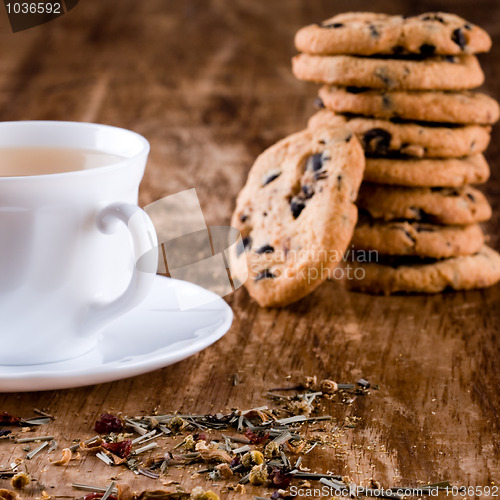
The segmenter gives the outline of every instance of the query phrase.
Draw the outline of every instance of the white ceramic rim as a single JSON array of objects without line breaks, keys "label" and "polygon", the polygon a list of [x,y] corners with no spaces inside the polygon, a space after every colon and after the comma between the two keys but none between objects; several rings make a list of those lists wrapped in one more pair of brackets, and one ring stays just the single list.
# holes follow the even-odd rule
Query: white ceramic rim
[{"label": "white ceramic rim", "polygon": [[[2,129],[10,127],[46,127],[72,129],[102,130],[106,132],[122,136],[122,141],[135,141],[137,145],[137,151],[134,150],[133,154],[111,164],[86,170],[78,170],[66,172],[23,176],[10,176],[0,177],[0,184],[14,182],[30,182],[42,180],[52,180],[62,178],[84,177],[102,172],[111,172],[125,167],[132,161],[142,156],[146,157],[149,153],[150,149],[150,145],[147,139],[141,135],[130,130],[114,126],[103,124],[87,122],[58,121],[40,120],[31,120],[29,121],[6,121],[0,122],[0,136],[2,133]],[[106,150],[103,148],[90,148],[96,151],[100,151],[113,154],[110,150]],[[29,147],[29,140],[25,145]],[[43,147],[34,145],[31,147]],[[74,147],[69,144],[69,148]]]}]

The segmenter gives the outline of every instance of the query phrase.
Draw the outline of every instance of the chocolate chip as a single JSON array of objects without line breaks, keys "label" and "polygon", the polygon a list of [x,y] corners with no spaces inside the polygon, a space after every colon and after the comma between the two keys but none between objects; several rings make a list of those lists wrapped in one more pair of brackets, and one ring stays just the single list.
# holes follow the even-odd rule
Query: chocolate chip
[{"label": "chocolate chip", "polygon": [[374,38],[379,38],[380,36],[380,34],[376,27],[372,23],[369,27],[370,31],[370,35]]},{"label": "chocolate chip", "polygon": [[382,102],[383,106],[385,109],[389,109],[392,108],[392,100],[389,95],[385,94],[383,94],[382,97]]},{"label": "chocolate chip", "polygon": [[383,155],[388,153],[392,137],[390,133],[385,130],[381,128],[376,128],[368,131],[364,134],[362,140],[364,148],[366,153],[371,154],[379,154]]},{"label": "chocolate chip", "polygon": [[343,177],[340,173],[337,177],[337,187],[339,191],[341,190]]},{"label": "chocolate chip", "polygon": [[248,215],[244,214],[241,214],[239,218],[240,222],[244,223],[248,219]]},{"label": "chocolate chip", "polygon": [[268,244],[266,244],[256,250],[255,251],[256,254],[271,253],[273,253],[275,248]]},{"label": "chocolate chip", "polygon": [[422,44],[419,49],[421,55],[422,54],[424,56],[431,56],[435,54],[436,48],[434,45],[430,44]]},{"label": "chocolate chip", "polygon": [[375,70],[374,75],[382,81],[386,87],[390,87],[394,85],[394,83],[392,79],[388,76],[387,69],[386,67],[380,67]]},{"label": "chocolate chip", "polygon": [[413,245],[416,243],[416,239],[412,236],[412,234],[407,231],[408,230],[403,229],[404,232],[406,237],[410,240]]},{"label": "chocolate chip", "polygon": [[318,108],[323,109],[325,108],[325,105],[321,97],[316,97],[314,101],[314,106]]},{"label": "chocolate chip", "polygon": [[335,22],[337,23],[325,24],[320,24],[321,28],[334,29],[340,28],[346,26],[342,23]]},{"label": "chocolate chip", "polygon": [[309,170],[315,172],[321,170],[323,166],[323,160],[322,153],[318,153],[311,155],[308,159],[306,165],[306,170]]},{"label": "chocolate chip", "polygon": [[444,56],[446,57],[444,58],[446,62],[455,63],[458,61],[456,60],[455,56],[447,55],[448,56]]},{"label": "chocolate chip", "polygon": [[370,90],[369,88],[365,87],[359,87],[351,86],[347,86],[345,89],[348,93],[357,94]]},{"label": "chocolate chip", "polygon": [[236,250],[237,257],[239,257],[246,249],[250,247],[251,243],[251,239],[250,237],[246,237],[242,239],[242,245],[237,245]]},{"label": "chocolate chip", "polygon": [[281,175],[281,171],[273,171],[269,173],[266,176],[263,181],[262,186],[263,187],[267,185],[273,181]]},{"label": "chocolate chip", "polygon": [[305,199],[311,199],[314,194],[314,189],[310,186],[306,185],[302,185],[301,188],[302,191],[305,197]]},{"label": "chocolate chip", "polygon": [[294,219],[297,219],[305,207],[305,205],[303,201],[299,199],[292,199],[290,205],[291,211]]},{"label": "chocolate chip", "polygon": [[243,238],[242,243],[243,241],[243,247],[246,249],[250,249],[252,241],[251,237],[248,236],[248,237]]},{"label": "chocolate chip", "polygon": [[421,19],[424,21],[436,21],[446,24],[444,19],[440,16],[436,14],[426,14],[428,15],[423,15]]},{"label": "chocolate chip", "polygon": [[[328,176],[327,172],[323,171],[317,171],[316,173],[315,171],[314,178],[316,180],[320,180],[328,178]],[[319,191],[321,192],[321,187]]]},{"label": "chocolate chip", "polygon": [[269,269],[266,269],[262,271],[254,278],[255,283],[256,282],[265,279],[272,279],[276,277]]},{"label": "chocolate chip", "polygon": [[463,50],[467,44],[467,40],[461,28],[458,28],[452,32],[452,41],[455,43]]}]

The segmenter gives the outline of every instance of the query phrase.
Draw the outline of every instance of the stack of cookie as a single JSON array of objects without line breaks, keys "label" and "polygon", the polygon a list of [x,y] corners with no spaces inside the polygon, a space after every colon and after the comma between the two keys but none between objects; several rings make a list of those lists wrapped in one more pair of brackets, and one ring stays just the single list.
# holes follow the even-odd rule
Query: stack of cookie
[{"label": "stack of cookie", "polygon": [[483,183],[489,178],[489,167],[482,153],[488,147],[491,126],[499,117],[499,106],[495,100],[481,93],[470,91],[483,83],[484,76],[475,54],[490,50],[491,40],[485,31],[452,14],[432,13],[411,17],[366,13],[346,13],[300,30],[295,37],[296,46],[302,53],[293,58],[293,71],[297,78],[322,84],[317,102],[321,109],[309,120],[309,128],[347,126],[357,135],[363,145],[367,159],[364,181],[358,197],[360,216],[352,241],[354,248],[361,252],[367,251],[372,260],[356,259],[350,265],[362,270],[349,284],[354,289],[378,293],[413,292],[439,292],[446,288],[465,289],[492,285],[500,280],[500,254],[484,245],[484,235],[478,224],[491,218],[491,207],[483,194],[471,185]]}]

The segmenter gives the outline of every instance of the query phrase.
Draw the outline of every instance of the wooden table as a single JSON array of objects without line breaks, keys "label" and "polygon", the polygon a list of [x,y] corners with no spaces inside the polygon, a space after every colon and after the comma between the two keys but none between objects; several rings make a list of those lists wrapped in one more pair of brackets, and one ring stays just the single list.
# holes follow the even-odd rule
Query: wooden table
[{"label": "wooden table", "polygon": [[[57,418],[42,431],[56,435],[60,450],[74,438],[91,438],[94,420],[105,411],[130,415],[177,410],[194,414],[264,405],[267,388],[292,384],[308,374],[349,383],[362,377],[381,387],[348,407],[332,407],[339,417],[350,414],[361,417],[357,427],[345,435],[348,453],[340,458],[319,448],[305,457],[304,464],[316,471],[334,470],[360,481],[373,477],[386,486],[407,485],[448,479],[459,485],[485,486],[500,480],[500,350],[497,333],[500,327],[500,287],[479,291],[428,296],[379,297],[347,292],[338,284],[329,282],[301,302],[282,310],[261,310],[243,289],[226,298],[234,310],[234,325],[223,339],[196,356],[153,373],[108,384],[58,391],[0,395],[0,410],[24,416],[33,416],[33,408],[45,408]],[[12,35],[5,16],[1,18],[0,49],[0,120],[38,119],[95,121],[133,129],[150,139],[152,149],[140,196],[141,206],[184,189],[196,187],[208,225],[228,224],[238,192],[256,155],[280,138],[303,127],[312,111],[316,86],[295,80],[290,69],[294,32],[303,25],[349,9],[412,13],[439,9],[453,11],[488,29],[496,43],[491,53],[480,57],[487,77],[485,91],[500,98],[500,3],[496,0],[388,1],[322,0],[149,0],[84,1],[58,20]],[[106,486],[113,475],[137,490],[163,487],[160,481],[109,467],[91,456],[59,469],[49,463],[59,452],[49,455],[42,452],[26,465],[36,481],[25,492],[26,498],[40,496],[44,485],[50,494],[78,498],[82,494],[70,488],[73,481]],[[487,226],[493,247],[498,248],[500,175],[495,167],[500,157],[500,137],[496,128],[488,155],[494,173],[485,190],[494,208],[494,218]],[[5,465],[26,453],[19,444],[3,440],[0,444],[0,463]],[[167,479],[179,478],[185,488],[210,485],[203,478],[173,469]],[[8,480],[0,480],[0,487],[9,485]],[[221,492],[222,483],[211,487]],[[237,373],[240,383],[232,384]]]}]

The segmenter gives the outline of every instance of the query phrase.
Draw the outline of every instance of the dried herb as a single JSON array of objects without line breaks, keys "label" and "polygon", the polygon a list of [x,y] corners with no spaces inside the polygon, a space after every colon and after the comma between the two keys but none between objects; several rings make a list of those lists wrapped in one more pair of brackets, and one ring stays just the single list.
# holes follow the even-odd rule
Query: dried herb
[{"label": "dried herb", "polygon": [[115,455],[121,458],[125,458],[129,456],[132,450],[132,440],[128,439],[127,440],[111,443],[104,442],[101,446],[106,450]]},{"label": "dried herb", "polygon": [[98,434],[108,434],[113,432],[120,433],[123,429],[123,423],[121,419],[114,415],[110,414],[102,414],[99,419],[95,422],[94,429]]},{"label": "dried herb", "polygon": [[256,445],[264,443],[269,439],[269,432],[258,432],[256,433],[250,429],[245,430],[245,436],[247,437],[251,444]]},{"label": "dried herb", "polygon": [[272,485],[277,488],[284,489],[288,488],[294,476],[292,474],[285,472],[281,469],[277,467],[272,467],[272,471],[269,475],[269,479]]}]

